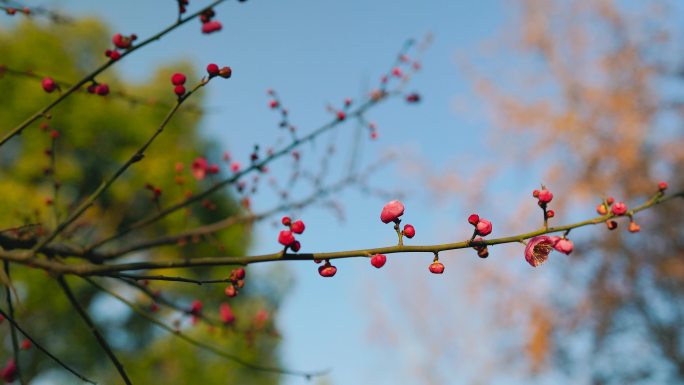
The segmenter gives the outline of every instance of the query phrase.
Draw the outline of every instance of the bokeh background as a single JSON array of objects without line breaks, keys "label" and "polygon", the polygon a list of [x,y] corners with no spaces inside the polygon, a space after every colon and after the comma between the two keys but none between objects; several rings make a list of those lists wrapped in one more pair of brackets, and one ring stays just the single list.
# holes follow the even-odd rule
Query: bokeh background
[{"label": "bokeh background", "polygon": [[[684,7],[680,1],[572,1],[548,0],[458,2],[452,1],[323,1],[229,2],[216,9],[223,31],[204,36],[195,21],[118,63],[113,73],[123,82],[166,91],[168,70],[186,69],[200,75],[209,61],[233,67],[233,78],[204,88],[198,129],[216,158],[225,150],[246,164],[255,143],[265,147],[286,143],[287,137],[278,127],[278,115],[268,108],[267,88],[276,89],[294,124],[305,133],[331,120],[326,105],[341,106],[344,98],[360,99],[378,84],[407,38],[433,39],[420,58],[422,67],[405,90],[421,94],[420,104],[394,99],[367,114],[378,126],[379,139],[372,140],[353,121],[301,150],[303,166],[316,173],[330,145],[335,147],[326,181],[344,176],[357,131],[365,137],[355,157],[361,166],[391,157],[381,170],[370,175],[367,188],[349,186],[307,208],[290,213],[306,221],[302,251],[335,251],[393,244],[395,233],[377,219],[388,197],[401,197],[406,206],[405,221],[416,226],[417,234],[410,244],[447,243],[470,236],[466,217],[474,212],[493,221],[495,237],[536,229],[542,221],[530,192],[544,182],[555,194],[556,224],[593,216],[595,206],[608,194],[634,205],[653,193],[658,180],[667,180],[675,191],[682,186],[684,91]],[[277,356],[282,366],[304,370],[331,369],[329,375],[313,381],[322,384],[523,384],[683,383],[684,379],[684,249],[681,204],[674,202],[636,218],[643,228],[639,234],[628,234],[625,223],[610,234],[603,225],[571,232],[577,249],[568,257],[557,254],[537,270],[524,263],[521,245],[490,248],[490,259],[479,260],[473,251],[444,253],[445,275],[435,277],[426,270],[433,255],[392,255],[380,271],[359,259],[339,261],[334,279],[320,278],[313,263],[268,264],[250,267],[248,273],[266,282],[277,276],[274,318],[279,335]],[[175,2],[106,2],[49,0],[28,4],[57,10],[76,19],[97,18],[111,31],[147,37],[176,19]],[[277,216],[253,226],[248,254],[276,251]],[[280,195],[264,187],[252,198],[253,211],[267,210],[280,202]],[[0,26],[4,38],[24,27],[20,17],[1,17]],[[90,307],[101,312],[126,311],[102,298]],[[191,147],[181,147],[178,156],[183,161],[204,154]],[[289,175],[290,163],[273,164],[272,175]],[[290,191],[291,197],[307,196],[306,183]],[[201,370],[201,358],[188,351],[184,357]],[[306,379],[282,377],[280,384],[302,384]],[[41,28],[69,29],[35,18]],[[51,383],[50,374],[35,383]],[[176,161],[168,153],[169,171]]]}]

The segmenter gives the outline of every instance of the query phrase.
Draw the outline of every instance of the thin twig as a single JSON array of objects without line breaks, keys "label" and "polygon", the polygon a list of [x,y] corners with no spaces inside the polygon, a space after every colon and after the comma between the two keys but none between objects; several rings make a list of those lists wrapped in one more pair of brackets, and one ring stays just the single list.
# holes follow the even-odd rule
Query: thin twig
[{"label": "thin twig", "polygon": [[179,330],[171,327],[153,317],[133,303],[125,299],[117,293],[107,289],[88,277],[82,278],[98,289],[114,297],[126,305],[138,314],[152,323],[168,331],[172,334],[195,346],[211,352],[217,355],[228,359],[238,364],[253,370],[267,372],[284,375],[289,375],[303,377],[307,379],[325,374],[329,371],[307,372],[264,366],[248,362],[237,356],[195,339],[183,333]]},{"label": "thin twig", "polygon": [[[20,366],[19,355],[19,348],[18,341],[15,324],[12,322],[10,327],[14,361],[17,369],[17,377],[19,380],[20,384],[25,385],[26,383],[22,375]],[[6,259],[4,262],[4,274],[8,282],[5,282],[6,295],[6,299],[8,307],[10,317],[14,319],[14,309],[11,296],[12,296],[9,263]]]},{"label": "thin twig", "polygon": [[209,80],[202,80],[199,84],[178,100],[176,104],[168,113],[162,122],[146,142],[112,175],[106,180],[76,209],[62,222],[58,225],[52,233],[38,243],[31,249],[34,254],[42,247],[46,245],[56,237],[68,226],[83,214],[88,208],[92,206],[99,197],[133,164],[143,159],[146,150],[162,132],[183,103],[187,99],[200,88],[207,84]]},{"label": "thin twig", "polygon": [[86,324],[116,368],[122,378],[127,385],[133,385],[125,371],[123,366],[114,353],[106,340],[99,331],[88,314],[78,302],[63,276],[59,276],[57,280],[65,293],[71,304],[77,311]]},{"label": "thin twig", "polygon": [[41,117],[46,115],[50,110],[88,82],[94,80],[96,76],[103,72],[108,68],[126,56],[152,42],[160,39],[166,34],[189,21],[197,17],[207,9],[211,8],[225,1],[226,0],[216,0],[199,11],[194,13],[183,19],[177,21],[156,34],[123,52],[120,59],[116,61],[110,60],[93,71],[65,91],[56,99],[43,108],[38,111],[26,120],[8,132],[0,141],[0,147],[13,137],[21,133],[27,127]]},{"label": "thin twig", "polygon": [[0,314],[13,326],[27,339],[31,342],[34,347],[45,354],[54,361],[60,366],[74,375],[83,381],[91,384],[95,384],[97,383],[89,379],[82,375],[55,356],[39,343],[14,320],[11,316],[0,309]]}]

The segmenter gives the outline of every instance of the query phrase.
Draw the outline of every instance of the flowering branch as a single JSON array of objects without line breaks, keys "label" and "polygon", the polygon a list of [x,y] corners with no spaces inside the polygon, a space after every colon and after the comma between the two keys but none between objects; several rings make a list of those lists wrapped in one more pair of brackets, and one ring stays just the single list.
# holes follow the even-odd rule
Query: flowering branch
[{"label": "flowering branch", "polygon": [[613,221],[620,217],[631,217],[636,213],[677,198],[684,198],[684,190],[674,194],[666,195],[660,192],[643,204],[632,209],[622,214],[608,213],[604,215],[571,224],[545,228],[513,236],[483,240],[468,240],[452,243],[419,246],[401,245],[334,252],[312,253],[288,253],[278,252],[270,254],[247,256],[228,256],[185,258],[180,260],[135,262],[107,265],[97,265],[89,263],[66,264],[58,260],[48,260],[34,257],[21,251],[0,251],[0,258],[46,270],[56,274],[70,274],[82,276],[101,275],[108,275],[119,272],[144,270],[235,265],[246,265],[255,263],[285,261],[318,261],[357,257],[367,258],[371,255],[379,254],[412,253],[416,252],[437,254],[442,251],[489,246],[508,243],[519,243],[534,237],[547,234],[566,232],[576,228]]},{"label": "flowering branch", "polygon": [[[89,379],[82,375],[55,356],[39,343],[26,331],[18,324],[14,318],[5,312],[0,308],[0,314],[29,341],[30,341],[32,345],[45,354],[63,368],[71,373],[83,381],[92,384],[96,384],[95,382]],[[16,364],[18,368],[18,361],[15,361],[15,366]]]},{"label": "flowering branch", "polygon": [[171,327],[153,317],[147,312],[140,308],[135,304],[127,300],[116,292],[107,289],[90,278],[84,277],[86,281],[98,289],[110,295],[125,304],[143,318],[169,332],[173,335],[195,346],[254,370],[279,374],[297,376],[308,379],[326,374],[329,370],[314,372],[308,372],[298,371],[274,367],[269,367],[256,364],[245,361],[237,356],[195,339],[178,330]]},{"label": "flowering branch", "polygon": [[46,116],[49,111],[87,83],[93,81],[95,77],[106,70],[120,59],[157,40],[180,26],[197,17],[199,17],[208,10],[217,5],[218,5],[226,0],[216,0],[201,10],[190,15],[184,18],[179,18],[175,23],[170,25],[151,37],[135,45],[132,45],[115,59],[110,60],[93,71],[63,92],[53,101],[35,113],[23,122],[11,130],[0,139],[0,147],[8,141],[15,136],[19,134],[27,127],[41,117]]}]

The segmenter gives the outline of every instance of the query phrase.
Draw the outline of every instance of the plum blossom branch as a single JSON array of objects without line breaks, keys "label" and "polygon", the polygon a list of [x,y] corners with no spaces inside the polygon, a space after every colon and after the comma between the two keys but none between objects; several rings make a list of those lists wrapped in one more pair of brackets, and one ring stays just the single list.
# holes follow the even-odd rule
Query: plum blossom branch
[{"label": "plum blossom branch", "polygon": [[[171,205],[148,217],[135,222],[125,229],[111,236],[96,242],[86,247],[86,251],[91,251],[105,244],[121,237],[132,231],[145,227],[179,210],[202,200],[208,196],[226,186],[234,184],[242,177],[254,171],[261,170],[273,161],[283,156],[291,153],[291,151],[303,144],[311,141],[323,133],[332,129],[343,122],[338,119],[334,119],[303,137],[293,141],[288,145],[266,157],[263,160],[252,163],[252,165],[215,184],[203,192],[194,195],[184,200]],[[383,94],[382,97],[369,99],[355,110],[351,112],[348,116],[353,117],[361,116],[370,108],[389,96],[391,94]]]},{"label": "plum blossom branch", "polygon": [[148,140],[111,176],[106,180],[76,209],[45,238],[40,241],[31,249],[34,254],[42,247],[46,245],[59,235],[63,230],[77,219],[90,207],[94,204],[97,199],[133,164],[143,159],[145,151],[162,132],[183,103],[187,99],[200,88],[207,84],[209,80],[203,80],[190,91],[179,96],[178,102],[174,106],[168,113],[162,122]]},{"label": "plum blossom branch", "polygon": [[[0,139],[0,147],[12,138],[20,133],[31,124],[41,117],[46,115],[49,111],[87,83],[94,80],[96,76],[103,72],[119,60],[110,60],[97,68],[60,94],[57,98],[41,109],[36,112],[20,124],[12,129]],[[121,54],[119,58],[120,59],[157,40],[180,26],[201,15],[207,10],[212,8],[227,0],[216,0],[200,10],[184,18],[180,18],[175,22],[149,38],[137,44],[132,46]]]},{"label": "plum blossom branch", "polygon": [[467,240],[460,242],[420,246],[402,245],[334,252],[312,253],[283,253],[282,251],[270,254],[247,256],[226,256],[186,258],[179,260],[134,262],[108,265],[97,265],[89,263],[66,264],[56,260],[49,260],[33,257],[25,252],[6,251],[0,250],[0,259],[16,262],[47,270],[57,274],[71,274],[83,276],[96,275],[111,275],[112,273],[153,269],[162,269],[219,266],[226,265],[246,265],[255,263],[285,261],[317,261],[357,257],[368,258],[369,255],[380,254],[407,253],[438,253],[442,251],[489,246],[508,243],[520,243],[527,239],[546,234],[566,232],[573,229],[612,221],[619,218],[629,218],[636,213],[677,198],[684,198],[684,190],[674,194],[666,195],[661,192],[654,196],[643,204],[621,214],[610,212],[604,215],[567,225],[548,227],[517,235],[485,240],[481,239]]},{"label": "plum blossom branch", "polygon": [[90,278],[84,277],[86,281],[96,288],[112,296],[125,304],[139,315],[151,323],[169,332],[173,335],[195,346],[232,361],[238,364],[254,370],[284,375],[289,375],[301,377],[308,379],[326,374],[329,371],[306,372],[274,367],[263,366],[246,361],[237,356],[188,336],[179,330],[171,327],[153,317],[145,311],[115,292],[107,289]]},{"label": "plum blossom branch", "polygon": [[0,315],[1,315],[28,340],[33,344],[37,349],[45,354],[63,368],[71,373],[83,381],[92,384],[96,384],[95,382],[82,375],[55,356],[39,343],[15,321],[13,317],[8,314],[1,309],[0,310]]}]

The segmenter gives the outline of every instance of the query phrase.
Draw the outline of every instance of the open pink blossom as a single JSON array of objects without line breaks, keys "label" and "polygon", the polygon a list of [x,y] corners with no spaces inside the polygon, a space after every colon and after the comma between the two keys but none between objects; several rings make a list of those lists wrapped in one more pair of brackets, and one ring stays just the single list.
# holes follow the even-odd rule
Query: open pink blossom
[{"label": "open pink blossom", "polygon": [[393,200],[385,205],[382,210],[380,218],[383,223],[387,223],[398,220],[398,219],[404,212],[404,206],[401,202],[397,200]]},{"label": "open pink blossom", "polygon": [[554,241],[549,236],[541,235],[542,236],[537,236],[530,239],[525,249],[525,259],[531,266],[536,267],[545,262],[548,258],[549,253],[554,249]]}]

